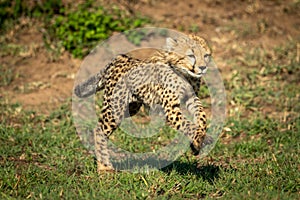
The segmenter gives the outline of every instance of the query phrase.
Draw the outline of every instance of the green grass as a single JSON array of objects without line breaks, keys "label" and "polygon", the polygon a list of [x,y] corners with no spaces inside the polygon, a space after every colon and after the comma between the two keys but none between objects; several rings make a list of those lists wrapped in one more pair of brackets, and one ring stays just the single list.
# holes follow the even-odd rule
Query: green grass
[{"label": "green grass", "polygon": [[81,144],[75,132],[69,108],[64,106],[57,110],[49,116],[40,116],[32,112],[22,111],[20,105],[8,105],[1,102],[0,149],[0,178],[0,195],[2,199],[19,198],[26,198],[30,197],[36,199],[47,198],[56,199],[63,198],[68,199],[75,198],[86,199],[103,197],[111,199],[148,199],[155,198],[164,199],[173,198],[178,199],[182,198],[193,199],[223,196],[227,198],[260,198],[275,199],[279,197],[295,199],[299,190],[299,144],[300,118],[295,118],[286,124],[259,116],[252,116],[253,119],[244,120],[229,118],[228,123],[232,130],[229,134],[230,141],[227,145],[219,142],[207,159],[197,160],[188,153],[169,166],[159,171],[141,174],[125,172],[97,174],[94,159]]}]

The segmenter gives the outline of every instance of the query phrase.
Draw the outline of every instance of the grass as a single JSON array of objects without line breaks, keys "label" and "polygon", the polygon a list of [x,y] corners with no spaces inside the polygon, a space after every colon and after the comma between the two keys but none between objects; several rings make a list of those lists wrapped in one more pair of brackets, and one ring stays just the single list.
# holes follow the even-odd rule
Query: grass
[{"label": "grass", "polygon": [[[76,134],[68,102],[49,116],[41,115],[23,110],[21,105],[17,104],[12,105],[1,101],[0,120],[0,199],[21,198],[44,199],[69,199],[73,198],[86,199],[96,198],[117,199],[191,199],[223,197],[227,199],[298,199],[300,189],[299,160],[300,119],[299,94],[297,87],[299,69],[297,64],[291,71],[279,70],[274,71],[268,61],[263,59],[262,64],[266,69],[262,74],[255,68],[242,69],[237,73],[233,74],[226,84],[231,102],[225,130],[216,146],[208,157],[198,160],[188,152],[169,166],[159,171],[144,173],[133,173],[125,172],[97,174],[94,157],[90,155],[81,143]],[[124,143],[130,149],[145,149],[139,142],[130,143],[130,137],[124,137]],[[267,105],[272,111],[267,115],[263,115]],[[253,86],[255,80],[259,80],[268,78],[267,82],[262,81]],[[292,56],[288,56],[286,62],[282,61],[282,69]],[[292,47],[280,47],[283,52]],[[233,60],[237,68],[240,60]],[[283,79],[288,74],[290,79]],[[258,55],[255,53],[247,59]]]},{"label": "grass", "polygon": [[269,199],[288,198],[292,199],[298,197],[299,187],[299,143],[294,141],[299,141],[300,117],[296,118],[285,124],[260,116],[242,120],[231,118],[227,119],[232,131],[226,136],[230,138],[228,143],[219,142],[208,158],[198,161],[188,153],[169,166],[159,171],[141,174],[130,173],[126,172],[97,174],[94,159],[81,144],[75,132],[68,106],[63,106],[49,116],[40,116],[32,112],[22,111],[20,105],[1,104],[0,145],[1,164],[0,177],[1,199],[9,199],[14,197],[39,199],[46,198],[56,199],[63,198],[68,199],[75,198],[86,199],[104,197],[108,199],[143,199],[160,198],[164,199],[173,198],[178,199],[182,198],[193,199],[214,197],[239,198],[265,198]]}]

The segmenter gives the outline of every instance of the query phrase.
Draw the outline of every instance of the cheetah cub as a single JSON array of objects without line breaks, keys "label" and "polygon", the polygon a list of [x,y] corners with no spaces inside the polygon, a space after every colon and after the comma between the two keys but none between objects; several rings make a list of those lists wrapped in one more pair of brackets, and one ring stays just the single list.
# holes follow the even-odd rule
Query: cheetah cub
[{"label": "cheetah cub", "polygon": [[[166,46],[164,50],[159,50],[152,56],[144,60],[141,60],[128,55],[119,55],[110,62],[103,70],[76,86],[74,92],[78,97],[83,98],[91,95],[100,90],[104,90],[103,101],[103,105],[97,127],[94,130],[95,152],[97,162],[98,172],[106,170],[114,170],[109,158],[108,148],[107,144],[109,136],[117,129],[124,117],[136,114],[142,105],[151,107],[157,105],[161,105],[165,113],[166,123],[174,129],[181,132],[190,138],[190,146],[194,155],[198,155],[203,146],[212,143],[212,138],[206,135],[206,115],[200,101],[194,92],[199,90],[202,75],[206,73],[211,57],[211,51],[206,41],[202,38],[197,36],[192,35],[188,37],[180,37],[176,39],[166,38]],[[188,120],[182,113],[181,102],[185,102],[185,106],[188,111],[193,117],[193,121]]]}]

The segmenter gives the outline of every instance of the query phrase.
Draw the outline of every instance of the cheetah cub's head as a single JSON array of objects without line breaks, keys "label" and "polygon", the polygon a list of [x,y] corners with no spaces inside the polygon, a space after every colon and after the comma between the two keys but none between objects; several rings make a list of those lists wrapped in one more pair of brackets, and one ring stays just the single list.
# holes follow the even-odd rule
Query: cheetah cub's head
[{"label": "cheetah cub's head", "polygon": [[180,37],[176,39],[168,38],[166,40],[166,48],[168,52],[171,57],[170,62],[177,70],[186,75],[191,76],[195,78],[199,78],[206,73],[208,65],[211,60],[211,50],[208,45],[205,39],[190,34],[189,38],[184,37]]}]

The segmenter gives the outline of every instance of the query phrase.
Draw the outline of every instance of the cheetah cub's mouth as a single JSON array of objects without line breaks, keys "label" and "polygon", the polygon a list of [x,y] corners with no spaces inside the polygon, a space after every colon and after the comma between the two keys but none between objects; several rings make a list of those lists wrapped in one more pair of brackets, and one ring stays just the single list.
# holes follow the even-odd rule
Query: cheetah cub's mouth
[{"label": "cheetah cub's mouth", "polygon": [[[197,78],[201,78],[205,73],[206,75],[207,70],[207,66],[199,66],[197,71],[199,72],[197,73],[195,73],[189,70],[185,69],[184,68],[185,73],[186,73],[191,76]],[[195,71],[197,70],[192,70]]]},{"label": "cheetah cub's mouth", "polygon": [[[211,60],[211,54],[206,53],[203,57],[196,57],[195,52],[195,50],[189,49],[186,52],[186,56],[188,60],[192,67],[188,68],[188,66],[186,69],[184,68],[186,72],[189,75],[193,77],[198,78],[202,77],[207,71],[208,66]],[[197,58],[199,59],[196,59]]]}]

